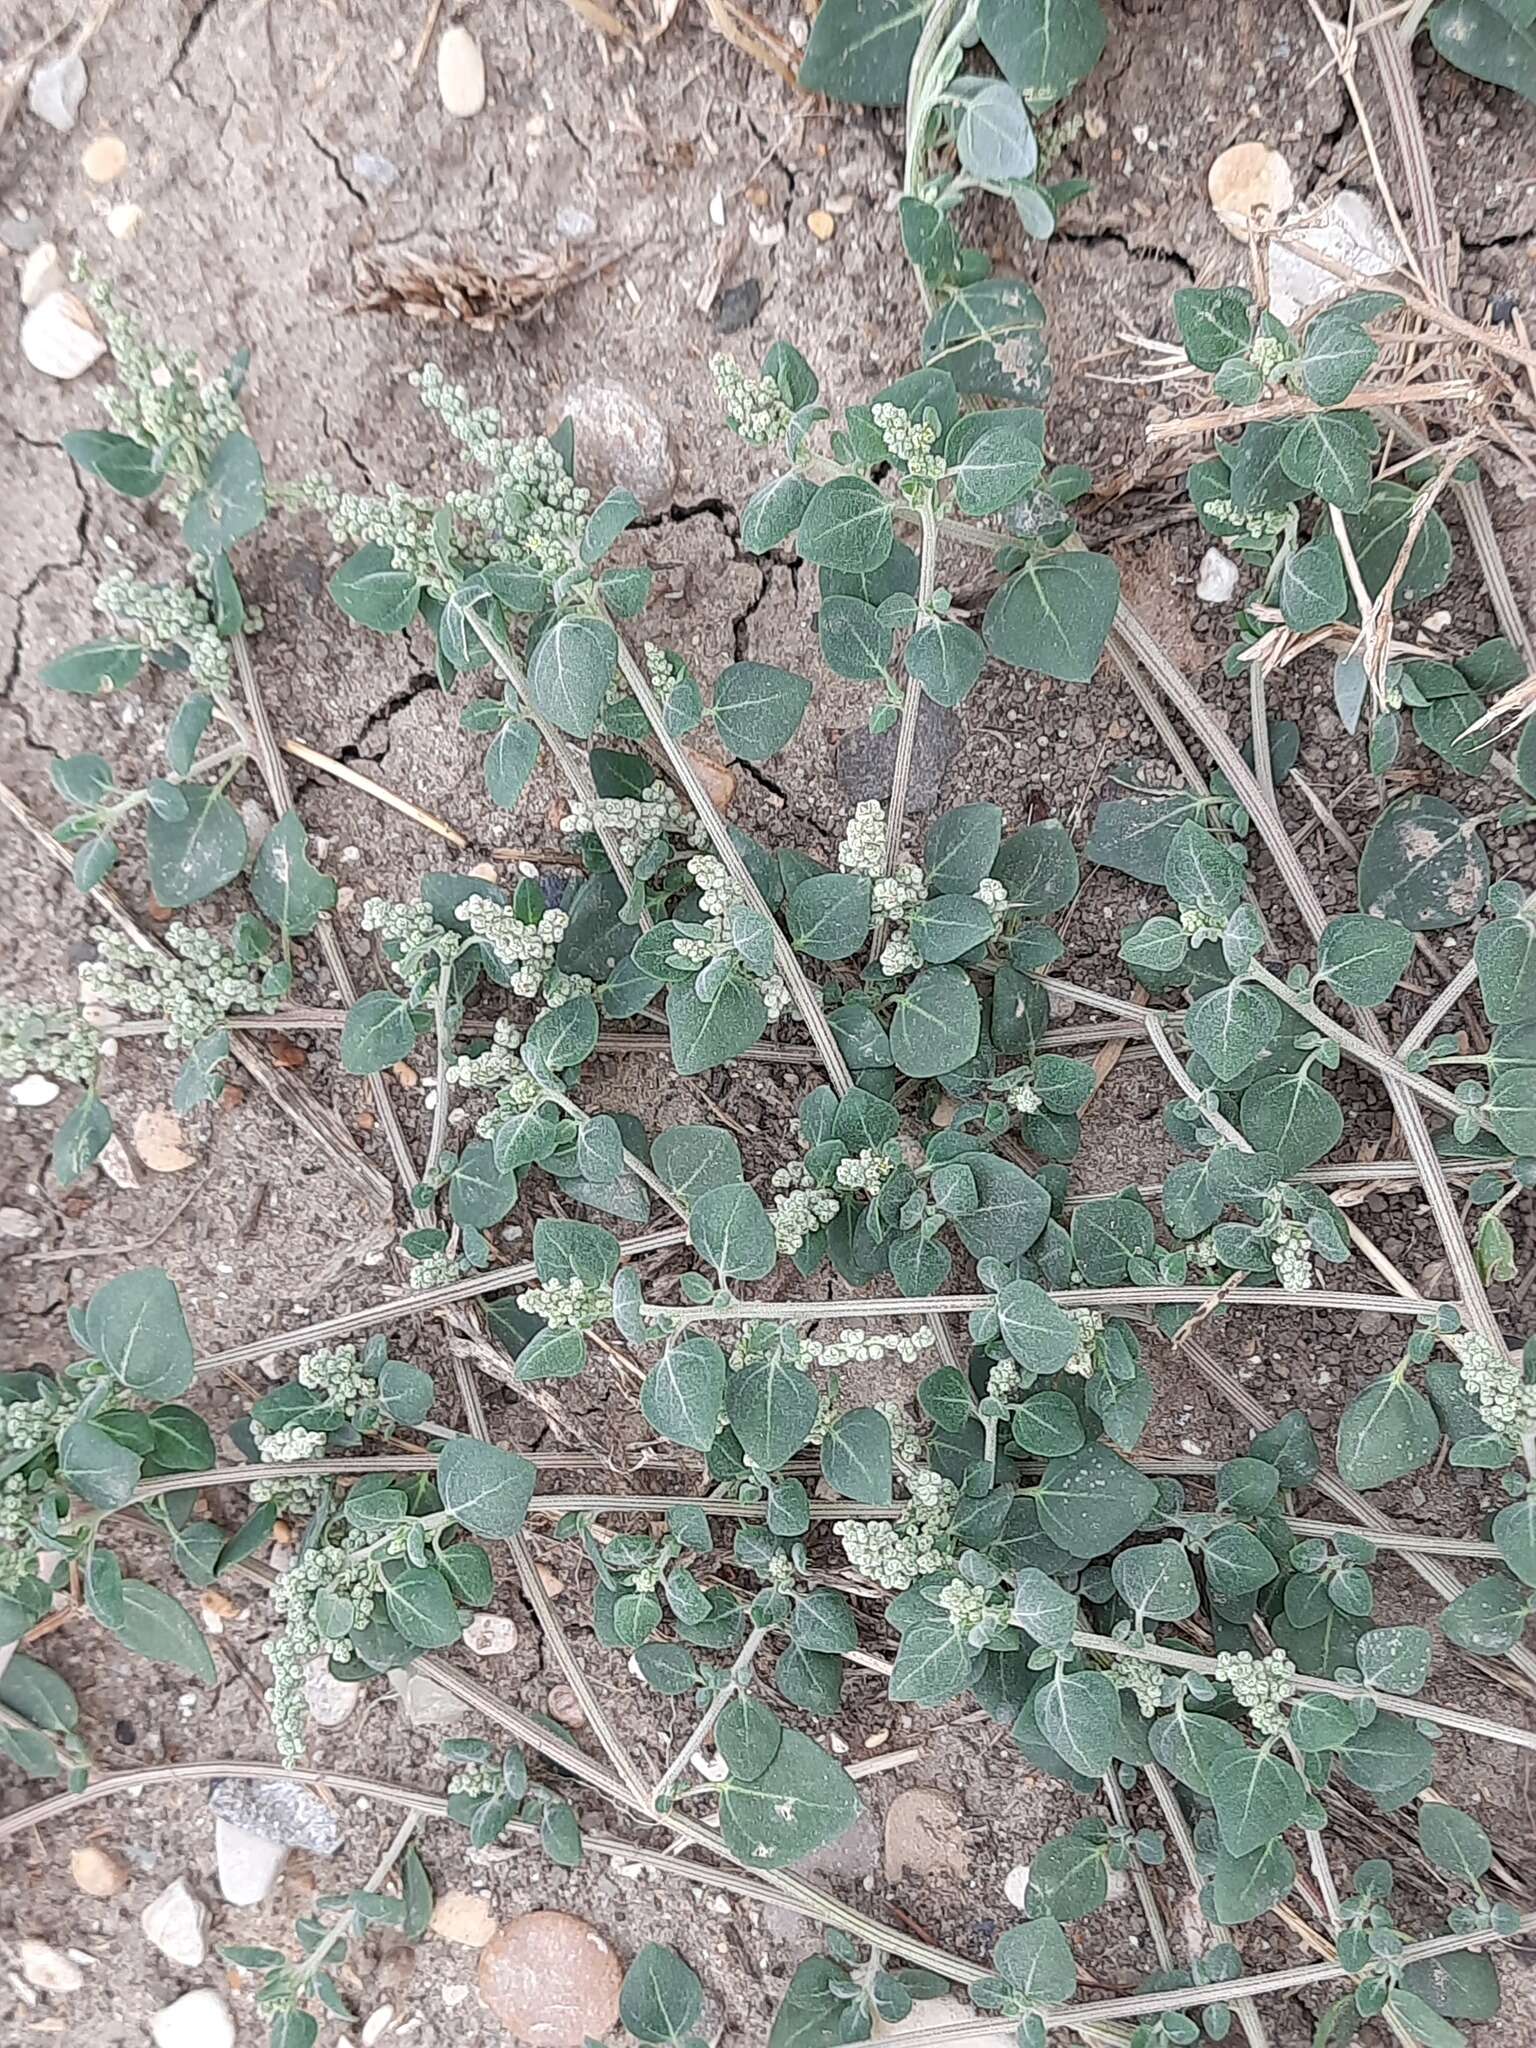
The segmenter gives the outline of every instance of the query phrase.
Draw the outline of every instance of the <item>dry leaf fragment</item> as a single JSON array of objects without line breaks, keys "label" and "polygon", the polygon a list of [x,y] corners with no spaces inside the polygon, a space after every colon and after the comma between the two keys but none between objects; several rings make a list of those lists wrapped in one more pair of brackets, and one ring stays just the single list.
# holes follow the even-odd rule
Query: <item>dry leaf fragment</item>
[{"label": "dry leaf fragment", "polygon": [[348,312],[397,314],[424,321],[455,320],[487,333],[504,321],[527,322],[560,293],[600,272],[617,259],[613,251],[577,266],[565,250],[558,252],[525,251],[494,272],[473,256],[453,255],[439,258],[412,252],[361,255],[356,261],[354,298]]}]

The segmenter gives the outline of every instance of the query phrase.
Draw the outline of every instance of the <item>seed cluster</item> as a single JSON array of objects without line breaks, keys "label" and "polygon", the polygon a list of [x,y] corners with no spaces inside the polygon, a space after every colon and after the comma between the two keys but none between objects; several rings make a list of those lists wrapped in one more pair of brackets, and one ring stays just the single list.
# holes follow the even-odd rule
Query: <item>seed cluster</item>
[{"label": "seed cluster", "polygon": [[190,1049],[221,1028],[232,1014],[268,1015],[279,1009],[283,995],[263,989],[263,962],[248,963],[238,960],[212,933],[176,920],[165,929],[164,943],[175,957],[168,959],[130,935],[106,928],[97,929],[94,942],[99,956],[79,969],[82,1000],[123,1014],[164,1017],[163,1043],[170,1049]]},{"label": "seed cluster", "polygon": [[781,443],[791,423],[792,414],[775,381],[767,376],[752,379],[731,356],[720,354],[711,359],[711,368],[730,427],[749,445],[767,447]]},{"label": "seed cluster", "polygon": [[78,1013],[3,1001],[0,1005],[0,1082],[12,1082],[30,1074],[49,1075],[63,1081],[89,1085],[94,1079],[100,1055],[101,1035]]},{"label": "seed cluster", "polygon": [[1263,1736],[1276,1736],[1284,1730],[1285,1718],[1281,1710],[1295,1691],[1296,1668],[1285,1653],[1277,1649],[1261,1660],[1247,1651],[1221,1652],[1216,1659],[1216,1679],[1230,1687],[1237,1703],[1246,1710],[1256,1731]]}]

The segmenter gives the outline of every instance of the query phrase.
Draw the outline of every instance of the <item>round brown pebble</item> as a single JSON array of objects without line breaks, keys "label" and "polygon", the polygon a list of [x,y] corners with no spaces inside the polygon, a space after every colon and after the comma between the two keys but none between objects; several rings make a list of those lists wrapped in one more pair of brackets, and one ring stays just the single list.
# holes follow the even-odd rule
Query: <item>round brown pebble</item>
[{"label": "round brown pebble", "polygon": [[90,1897],[103,1900],[113,1897],[126,1888],[130,1881],[130,1872],[118,1858],[94,1845],[87,1844],[73,1850],[70,1859],[71,1876],[78,1889]]},{"label": "round brown pebble", "polygon": [[614,1950],[591,1925],[560,1911],[537,1911],[518,1916],[501,1929],[482,1952],[478,1976],[479,1997],[508,2033],[526,2048],[582,2048],[587,2039],[604,2037],[617,2023],[623,1972]]}]

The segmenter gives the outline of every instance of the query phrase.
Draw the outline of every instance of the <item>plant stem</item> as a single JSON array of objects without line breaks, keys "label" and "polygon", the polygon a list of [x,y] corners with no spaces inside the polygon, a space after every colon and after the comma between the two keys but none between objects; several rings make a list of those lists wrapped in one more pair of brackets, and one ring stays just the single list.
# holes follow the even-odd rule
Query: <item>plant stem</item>
[{"label": "plant stem", "polygon": [[730,1679],[718,1692],[652,1790],[651,1799],[653,1806],[658,1806],[708,1739],[725,1708],[750,1683],[754,1658],[769,1633],[765,1627],[754,1627],[732,1665]]},{"label": "plant stem", "polygon": [[[891,876],[899,862],[919,720],[924,699],[923,685],[909,673],[905,682],[889,802],[884,861],[884,875]],[[932,498],[925,498],[918,508],[921,525],[919,583],[916,601],[920,622],[931,609],[936,578],[937,556],[937,528]],[[868,954],[871,963],[878,961],[885,939],[888,921],[882,917],[875,921]]]},{"label": "plant stem", "polygon": [[1391,1053],[1378,1050],[1347,1028],[1328,1017],[1310,997],[1301,994],[1255,959],[1250,961],[1245,972],[1252,979],[1334,1041],[1357,1062],[1408,1089],[1453,1119],[1464,1114],[1464,1108],[1447,1089],[1406,1067]]},{"label": "plant stem", "polygon": [[[1319,1289],[1296,1291],[1274,1288],[1159,1285],[1144,1287],[1104,1287],[1046,1291],[1053,1302],[1067,1308],[1084,1307],[1121,1312],[1161,1303],[1331,1309],[1413,1316],[1430,1314],[1443,1304],[1424,1298]],[[809,1323],[836,1318],[869,1320],[929,1317],[942,1313],[965,1314],[993,1309],[997,1296],[977,1293],[937,1297],[898,1297],[733,1302],[682,1307],[665,1311],[674,1327],[710,1322],[753,1322],[776,1321]]]}]

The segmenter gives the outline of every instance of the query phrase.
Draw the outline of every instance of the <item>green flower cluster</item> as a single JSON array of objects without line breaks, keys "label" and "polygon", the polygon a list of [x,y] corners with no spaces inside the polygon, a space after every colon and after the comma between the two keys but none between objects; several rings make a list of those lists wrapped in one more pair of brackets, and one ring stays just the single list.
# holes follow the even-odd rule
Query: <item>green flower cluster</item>
[{"label": "green flower cluster", "polygon": [[41,1074],[88,1086],[94,1080],[100,1055],[100,1035],[79,1013],[8,1002],[0,1004],[0,1082],[13,1082],[29,1074]]},{"label": "green flower cluster", "polygon": [[223,1026],[233,1014],[273,1014],[281,1004],[282,994],[264,989],[263,962],[243,963],[210,933],[176,920],[165,930],[165,943],[175,957],[168,959],[130,935],[101,927],[94,937],[99,958],[80,967],[82,1000],[124,1014],[165,1018],[164,1044],[170,1049],[189,1049]]},{"label": "green flower cluster", "polygon": [[106,578],[98,587],[93,600],[95,609],[113,618],[119,626],[129,626],[149,653],[175,646],[184,650],[188,659],[187,677],[192,686],[222,701],[233,693],[233,674],[228,642],[217,632],[207,601],[187,583],[147,583],[124,569]]}]

